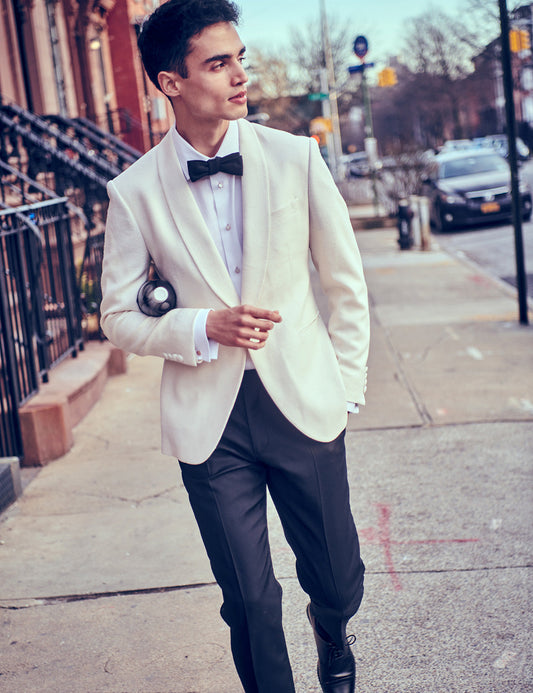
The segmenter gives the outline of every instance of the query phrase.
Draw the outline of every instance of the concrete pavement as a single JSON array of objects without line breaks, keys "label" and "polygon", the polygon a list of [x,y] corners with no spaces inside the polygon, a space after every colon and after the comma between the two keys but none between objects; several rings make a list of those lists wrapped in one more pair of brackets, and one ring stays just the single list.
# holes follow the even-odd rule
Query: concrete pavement
[{"label": "concrete pavement", "polygon": [[[531,464],[533,457],[533,328],[518,326],[516,294],[475,267],[443,252],[436,245],[428,252],[398,250],[395,228],[357,232],[370,291],[373,329],[367,406],[350,419],[347,441],[352,502],[367,567],[366,597],[350,628],[357,634],[358,691],[365,693],[521,693],[533,690],[530,654],[531,502]],[[110,379],[99,403],[75,429],[75,445],[68,454],[43,468],[27,486],[22,497],[0,517],[0,690],[12,693],[236,693],[241,689],[231,661],[227,629],[217,614],[221,602],[174,461],[159,453],[158,384],[161,364],[157,359],[132,357],[126,374]],[[270,513],[275,568],[284,590],[286,629],[298,693],[318,693],[314,647],[304,611],[307,600],[297,584],[292,557],[274,513]]]}]

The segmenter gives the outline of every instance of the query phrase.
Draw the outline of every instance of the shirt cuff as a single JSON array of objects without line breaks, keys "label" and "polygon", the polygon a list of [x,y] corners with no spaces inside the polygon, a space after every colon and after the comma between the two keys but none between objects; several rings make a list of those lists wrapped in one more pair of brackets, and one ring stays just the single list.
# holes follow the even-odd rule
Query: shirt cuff
[{"label": "shirt cuff", "polygon": [[208,338],[206,332],[206,323],[208,314],[211,309],[201,309],[198,312],[194,322],[194,341],[197,363],[210,362],[218,358],[218,353],[219,343]]},{"label": "shirt cuff", "polygon": [[351,402],[347,402],[347,412],[350,413],[359,413],[359,407],[357,403]]}]

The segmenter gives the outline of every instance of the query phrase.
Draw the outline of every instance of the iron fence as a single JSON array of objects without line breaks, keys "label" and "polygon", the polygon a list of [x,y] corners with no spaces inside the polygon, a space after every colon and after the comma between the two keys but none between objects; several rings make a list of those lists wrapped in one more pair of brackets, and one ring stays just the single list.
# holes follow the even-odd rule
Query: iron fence
[{"label": "iron fence", "polygon": [[67,198],[58,198],[0,211],[0,312],[1,342],[0,347],[2,432],[0,440],[2,456],[21,456],[20,429],[17,418],[18,408],[39,391],[39,382],[48,380],[48,371],[68,355],[76,356],[82,345],[82,317],[72,247]]},{"label": "iron fence", "polygon": [[0,273],[0,280],[0,458],[13,457],[23,458],[23,445],[18,410],[20,398],[18,387],[18,374],[17,363],[11,331],[6,317],[9,313],[9,304],[7,294],[5,290],[4,274]]}]

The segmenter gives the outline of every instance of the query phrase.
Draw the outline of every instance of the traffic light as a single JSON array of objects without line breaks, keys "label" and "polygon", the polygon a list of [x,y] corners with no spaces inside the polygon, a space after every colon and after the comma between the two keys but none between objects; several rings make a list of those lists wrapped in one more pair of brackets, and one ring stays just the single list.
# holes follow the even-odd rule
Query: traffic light
[{"label": "traffic light", "polygon": [[530,50],[530,37],[528,29],[510,29],[509,36],[510,48],[512,52],[517,53]]},{"label": "traffic light", "polygon": [[396,71],[390,67],[385,67],[378,75],[378,86],[383,87],[387,87],[396,85],[397,83]]}]

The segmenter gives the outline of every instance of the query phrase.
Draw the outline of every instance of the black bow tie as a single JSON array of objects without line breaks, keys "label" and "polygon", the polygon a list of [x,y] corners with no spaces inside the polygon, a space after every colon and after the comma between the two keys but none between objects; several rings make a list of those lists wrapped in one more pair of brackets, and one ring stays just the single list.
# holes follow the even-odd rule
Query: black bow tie
[{"label": "black bow tie", "polygon": [[191,160],[187,162],[189,175],[192,183],[204,177],[210,176],[220,172],[226,173],[239,176],[243,176],[243,165],[242,156],[236,152],[223,157],[216,157],[206,161],[200,160]]}]

